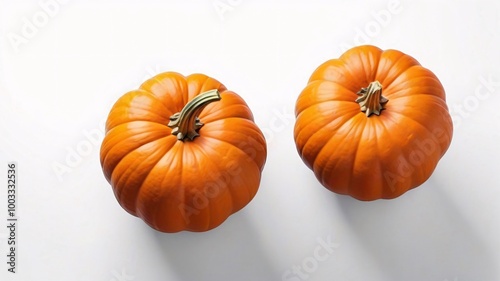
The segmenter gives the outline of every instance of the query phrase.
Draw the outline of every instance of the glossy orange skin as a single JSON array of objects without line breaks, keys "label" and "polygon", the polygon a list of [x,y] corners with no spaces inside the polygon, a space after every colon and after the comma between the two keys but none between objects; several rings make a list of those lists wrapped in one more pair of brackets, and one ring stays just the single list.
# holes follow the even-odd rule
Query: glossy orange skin
[{"label": "glossy orange skin", "polygon": [[[184,230],[199,232],[213,229],[250,202],[257,192],[266,158],[266,144],[263,134],[254,122],[252,113],[243,99],[235,93],[226,89],[219,81],[202,74],[194,74],[186,77],[173,71],[158,75],[143,83],[138,90],[131,91],[119,98],[110,111],[106,125],[106,134],[101,147],[100,158],[104,175],[110,184],[119,203],[129,213],[142,219],[153,228],[162,232],[176,232]],[[199,116],[204,125],[199,131],[200,135],[192,140],[181,141],[171,134],[172,129],[167,126],[170,116],[180,111],[194,97],[201,93],[218,88],[222,100],[207,104]]]},{"label": "glossy orange skin", "polygon": [[[307,85],[298,98],[296,104],[296,122],[294,130],[294,137],[298,152],[306,165],[313,170],[318,180],[327,188],[335,193],[348,195],[363,201],[395,198],[425,182],[430,176],[451,143],[453,127],[446,103],[444,89],[437,77],[429,70],[421,66],[414,58],[396,50],[382,50],[374,46],[359,46],[346,51],[340,58],[327,61],[318,67],[311,76]],[[382,84],[382,95],[389,100],[379,115],[366,116],[355,101],[358,97],[357,91],[376,80]]]}]

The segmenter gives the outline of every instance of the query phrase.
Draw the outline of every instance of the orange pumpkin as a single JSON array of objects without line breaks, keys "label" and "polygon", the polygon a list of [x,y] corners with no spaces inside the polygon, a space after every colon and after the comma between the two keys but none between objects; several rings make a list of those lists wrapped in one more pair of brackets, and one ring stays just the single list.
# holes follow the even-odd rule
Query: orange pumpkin
[{"label": "orange pumpkin", "polygon": [[206,231],[216,227],[251,201],[257,192],[266,158],[266,144],[263,134],[254,122],[252,113],[245,101],[218,81],[203,74],[194,74],[186,77],[174,72],[166,72],[158,75],[144,82],[139,89],[126,93],[112,107],[106,123],[106,134],[101,146],[100,159],[104,175],[110,184],[119,203],[129,213],[142,219],[153,228],[162,232],[195,231]]},{"label": "orange pumpkin", "polygon": [[412,57],[396,50],[382,50],[374,46],[365,45],[352,48],[344,53],[340,58],[326,61],[315,70],[296,102],[296,121],[294,131],[294,138],[298,152],[306,165],[312,170],[321,184],[335,193],[349,195],[360,200],[391,199],[399,196],[407,191],[424,183],[431,175],[450,145],[453,130],[452,121],[447,108],[443,86],[435,75],[429,70],[423,67]]}]

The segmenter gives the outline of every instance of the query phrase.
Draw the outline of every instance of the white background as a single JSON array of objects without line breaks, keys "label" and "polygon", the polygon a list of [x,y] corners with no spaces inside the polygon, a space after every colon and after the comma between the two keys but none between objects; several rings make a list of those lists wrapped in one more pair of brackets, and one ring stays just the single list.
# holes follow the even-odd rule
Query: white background
[{"label": "white background", "polygon": [[[441,281],[500,280],[500,151],[497,144],[500,139],[500,1],[345,1],[250,1],[246,0],[134,1],[4,1],[0,2],[0,176],[4,178],[0,194],[0,218],[6,222],[6,179],[7,161],[18,161],[18,274],[7,273],[7,228],[0,227],[0,280],[152,281],[161,280],[416,280]],[[161,234],[120,208],[102,174],[98,156],[103,124],[112,103],[125,92],[137,88],[142,81],[162,71],[176,71],[186,75],[201,72],[214,77],[239,94],[247,101],[268,141],[268,156],[260,189],[253,201],[214,230],[202,233]],[[334,194],[322,187],[297,155],[293,139],[294,103],[313,70],[324,61],[338,57],[347,47],[364,43],[400,50],[413,56],[438,76],[444,85],[455,128],[452,144],[430,179],[423,185],[394,200],[363,202]],[[335,246],[328,252],[321,247],[322,241]],[[322,253],[320,261],[313,254]]]}]

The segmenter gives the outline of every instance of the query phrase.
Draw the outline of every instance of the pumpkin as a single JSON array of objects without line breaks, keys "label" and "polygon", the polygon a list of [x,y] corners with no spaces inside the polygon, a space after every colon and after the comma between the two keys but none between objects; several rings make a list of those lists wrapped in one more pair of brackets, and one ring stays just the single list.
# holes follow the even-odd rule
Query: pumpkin
[{"label": "pumpkin", "polygon": [[145,221],[151,227],[162,232],[178,232],[184,230],[198,232],[210,230],[220,225],[232,214],[246,206],[256,196],[267,154],[266,144],[263,134],[254,121],[252,113],[245,101],[236,93],[228,90],[217,80],[202,74],[182,75],[174,71],[159,74],[144,82],[140,87],[121,96],[112,107],[108,116],[100,152],[100,160],[104,176],[110,184],[117,200],[123,209]]},{"label": "pumpkin", "polygon": [[297,150],[304,163],[312,170],[320,183],[331,191],[365,201],[395,198],[425,182],[431,175],[450,145],[453,131],[452,121],[447,107],[444,88],[434,73],[422,66],[416,59],[397,50],[382,50],[375,46],[363,45],[349,49],[337,59],[328,60],[315,69],[305,87],[297,98],[295,110],[296,116],[294,131],[294,138]]}]

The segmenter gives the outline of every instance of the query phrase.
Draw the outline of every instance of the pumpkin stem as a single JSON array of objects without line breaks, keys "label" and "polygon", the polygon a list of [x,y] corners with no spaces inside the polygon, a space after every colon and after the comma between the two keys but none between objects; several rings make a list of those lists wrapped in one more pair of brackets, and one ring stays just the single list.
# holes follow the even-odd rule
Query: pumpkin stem
[{"label": "pumpkin stem", "polygon": [[199,136],[198,131],[204,124],[200,120],[198,116],[205,106],[212,102],[217,101],[221,99],[219,92],[215,89],[200,94],[190,101],[184,107],[180,112],[176,113],[170,117],[170,121],[168,127],[172,128],[172,134],[177,136],[177,139],[183,141],[187,139],[192,140],[197,136]]},{"label": "pumpkin stem", "polygon": [[363,88],[356,93],[361,96],[355,100],[359,103],[362,112],[365,112],[367,117],[374,113],[377,115],[380,115],[382,108],[383,110],[385,105],[389,100],[382,95],[382,85],[378,81],[374,81],[369,84],[367,88]]}]

